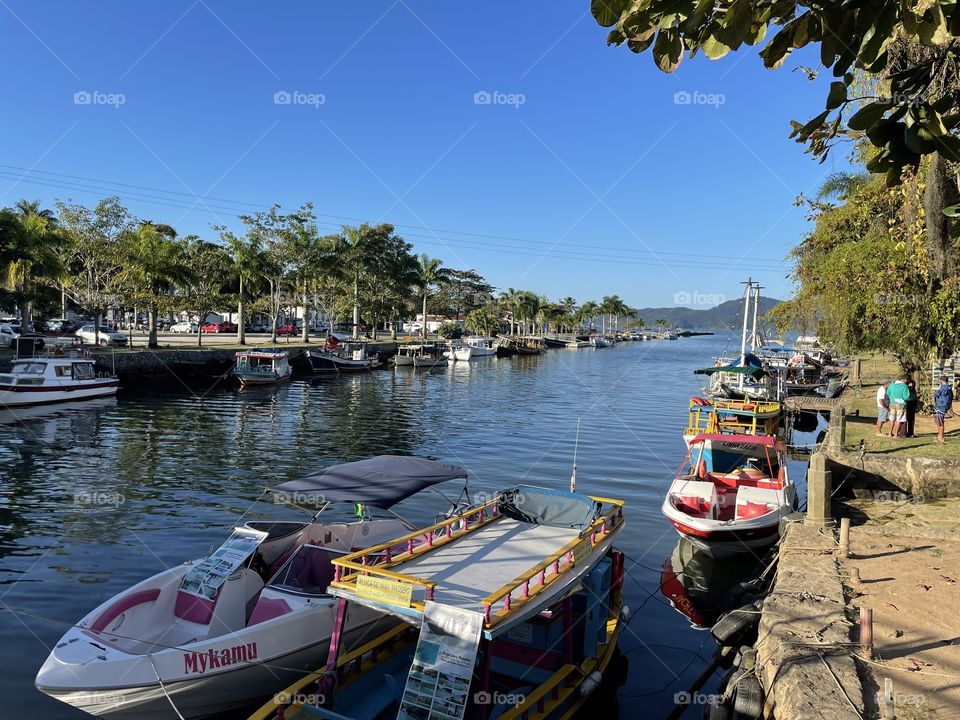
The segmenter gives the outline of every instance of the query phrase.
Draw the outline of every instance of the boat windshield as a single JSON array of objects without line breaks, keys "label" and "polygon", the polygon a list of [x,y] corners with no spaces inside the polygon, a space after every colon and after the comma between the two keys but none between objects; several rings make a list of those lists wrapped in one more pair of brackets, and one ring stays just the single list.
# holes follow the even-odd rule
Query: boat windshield
[{"label": "boat windshield", "polygon": [[334,567],[331,563],[332,558],[346,553],[315,545],[305,544],[298,548],[269,583],[269,587],[283,591],[309,595],[324,595],[334,578]]},{"label": "boat windshield", "polygon": [[46,363],[38,362],[18,362],[13,364],[10,373],[16,375],[24,374],[39,375],[44,374],[46,367]]},{"label": "boat windshield", "polygon": [[[749,451],[726,450],[714,449],[703,452],[703,458],[714,473],[723,474],[751,468],[773,477],[777,475],[779,468],[775,454],[768,459],[763,453],[763,448],[756,448]],[[691,464],[695,467],[700,458],[700,451],[693,451],[691,460]]]}]

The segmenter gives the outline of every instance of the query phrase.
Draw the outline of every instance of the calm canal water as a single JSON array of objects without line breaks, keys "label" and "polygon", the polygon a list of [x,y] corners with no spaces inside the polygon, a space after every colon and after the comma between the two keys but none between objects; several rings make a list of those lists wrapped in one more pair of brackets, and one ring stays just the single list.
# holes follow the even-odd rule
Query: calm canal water
[{"label": "calm canal water", "polygon": [[[661,717],[673,707],[673,694],[689,686],[715,647],[707,635],[671,606],[660,591],[660,568],[677,548],[678,537],[658,510],[667,486],[685,453],[681,434],[687,419],[687,401],[701,389],[692,371],[735,343],[725,336],[621,344],[613,349],[555,350],[538,357],[482,360],[431,371],[403,368],[360,376],[297,379],[283,387],[242,392],[229,387],[174,387],[122,394],[117,400],[80,407],[37,409],[30,420],[0,423],[0,610],[17,609],[0,613],[0,691],[7,701],[3,716],[61,719],[89,717],[42,695],[32,687],[36,671],[65,628],[105,599],[166,567],[202,555],[220,542],[265,486],[300,475],[324,463],[385,453],[430,455],[468,468],[472,493],[495,490],[521,482],[559,488],[568,486],[579,417],[578,490],[627,499],[627,523],[617,544],[629,557],[626,601],[635,613],[619,645],[629,660],[628,678],[617,694],[624,718],[641,708]],[[701,568],[700,604],[721,603],[726,585],[711,588],[711,570]],[[297,512],[264,502],[253,508],[253,516],[298,517]],[[406,502],[405,515],[414,521],[428,521],[438,508]],[[803,481],[803,467],[793,462],[793,478]],[[731,565],[731,572],[744,572],[752,563]],[[108,504],[90,506],[88,497]]]}]

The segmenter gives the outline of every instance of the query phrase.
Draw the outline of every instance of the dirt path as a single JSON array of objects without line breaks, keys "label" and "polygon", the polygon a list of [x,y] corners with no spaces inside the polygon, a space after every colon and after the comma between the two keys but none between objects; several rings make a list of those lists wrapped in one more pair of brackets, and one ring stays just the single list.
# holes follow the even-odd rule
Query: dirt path
[{"label": "dirt path", "polygon": [[851,528],[851,558],[841,561],[842,572],[847,575],[855,567],[861,580],[850,579],[851,605],[873,609],[876,663],[870,667],[881,689],[887,677],[893,681],[896,705],[896,718],[904,720],[924,720],[960,718],[960,499],[920,503],[853,501],[847,505],[851,513],[868,523]]}]

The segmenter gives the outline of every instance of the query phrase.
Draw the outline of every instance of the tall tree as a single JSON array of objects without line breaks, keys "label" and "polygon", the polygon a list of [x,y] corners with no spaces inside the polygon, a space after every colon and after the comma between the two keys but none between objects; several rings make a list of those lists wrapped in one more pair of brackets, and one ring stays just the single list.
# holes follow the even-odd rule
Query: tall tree
[{"label": "tall tree", "polygon": [[442,284],[446,282],[449,277],[449,270],[442,267],[442,261],[437,258],[432,258],[425,254],[421,254],[418,258],[418,264],[415,270],[414,285],[422,300],[422,317],[423,321],[421,333],[423,338],[426,338],[428,299],[432,292]]},{"label": "tall tree", "polygon": [[129,230],[121,236],[125,263],[124,280],[132,290],[132,296],[138,304],[146,304],[148,311],[148,348],[158,348],[157,333],[157,316],[162,303],[168,310],[172,303],[172,294],[175,287],[187,284],[189,269],[186,244],[178,240],[174,229],[166,225],[144,222],[135,229]]},{"label": "tall tree", "polygon": [[187,280],[187,291],[180,300],[180,308],[188,312],[191,317],[196,317],[198,323],[197,346],[201,348],[203,335],[200,328],[207,316],[231,302],[230,283],[235,267],[235,259],[227,248],[194,236],[186,239],[187,245],[185,254],[189,269]]},{"label": "tall tree", "polygon": [[[237,280],[239,288],[237,299],[237,343],[245,345],[246,309],[252,293],[257,291],[263,280],[263,269],[264,263],[262,242],[258,236],[249,234],[238,236],[223,226],[214,226],[226,248],[231,260],[230,274]],[[204,322],[206,315],[198,319],[198,323]]]},{"label": "tall tree", "polygon": [[20,200],[11,212],[15,223],[11,226],[15,239],[15,250],[3,266],[5,284],[17,304],[21,321],[25,330],[30,330],[32,323],[32,305],[42,284],[56,284],[67,271],[58,252],[66,243],[64,236],[59,230],[57,220],[52,211],[40,207],[39,201]]}]

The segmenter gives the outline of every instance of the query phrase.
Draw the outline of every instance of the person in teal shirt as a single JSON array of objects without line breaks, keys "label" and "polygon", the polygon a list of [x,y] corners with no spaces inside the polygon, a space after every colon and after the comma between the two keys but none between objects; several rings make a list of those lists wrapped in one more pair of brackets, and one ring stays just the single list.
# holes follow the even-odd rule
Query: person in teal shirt
[{"label": "person in teal shirt", "polygon": [[906,421],[906,407],[910,394],[910,390],[906,382],[908,377],[904,376],[890,384],[887,389],[887,397],[890,403],[890,411],[891,428],[890,437],[897,437],[902,423]]}]

